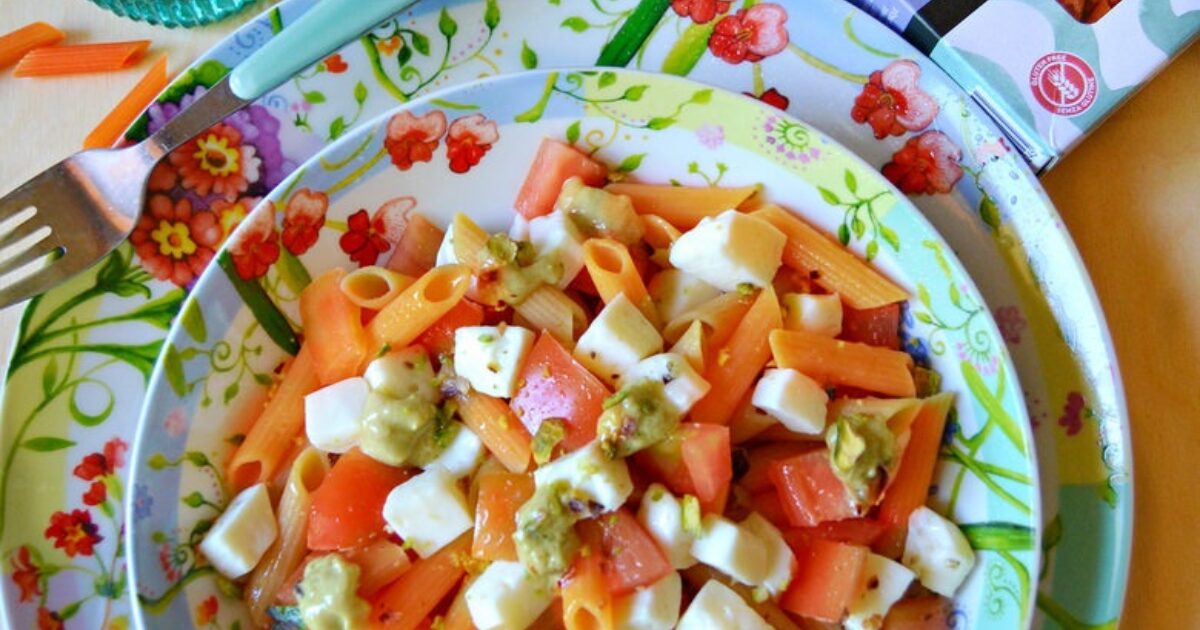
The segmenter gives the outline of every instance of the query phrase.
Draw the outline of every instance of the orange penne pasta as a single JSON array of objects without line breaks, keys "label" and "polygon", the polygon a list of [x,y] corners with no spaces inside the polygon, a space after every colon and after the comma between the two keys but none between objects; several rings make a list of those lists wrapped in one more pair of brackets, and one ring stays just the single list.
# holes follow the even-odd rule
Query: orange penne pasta
[{"label": "orange penne pasta", "polygon": [[524,426],[505,401],[474,391],[457,396],[459,415],[463,421],[480,439],[488,449],[510,472],[519,473],[527,471],[532,456],[530,444],[531,438]]},{"label": "orange penne pasta", "polygon": [[418,627],[443,599],[460,581],[465,573],[461,560],[470,548],[471,536],[469,531],[428,558],[418,561],[396,581],[382,591],[373,601],[370,622],[374,628],[389,630],[411,630]]},{"label": "orange penne pasta", "polygon": [[350,301],[364,309],[380,310],[392,301],[404,290],[415,282],[414,278],[383,267],[369,266],[346,273],[340,283],[340,288]]},{"label": "orange penne pasta", "polygon": [[751,301],[735,292],[731,292],[719,296],[684,313],[667,323],[663,330],[663,336],[669,343],[676,343],[695,321],[701,321],[707,334],[706,342],[709,348],[718,348],[732,335],[734,329],[751,306]]},{"label": "orange penne pasta", "polygon": [[20,59],[13,71],[14,77],[38,77],[113,71],[123,69],[137,62],[143,55],[152,43],[148,40],[43,47],[31,50]]},{"label": "orange penne pasta", "polygon": [[463,582],[441,621],[440,626],[436,622],[431,626],[445,630],[475,630],[465,598],[468,589],[474,580],[469,577]]},{"label": "orange penne pasta", "polygon": [[83,149],[109,148],[118,142],[125,131],[168,85],[168,76],[167,55],[160,55],[150,69],[133,88],[95,128],[84,140]]},{"label": "orange penne pasta", "polygon": [[437,253],[445,233],[421,214],[409,214],[407,223],[395,250],[385,266],[402,274],[415,277],[423,274],[435,266]]},{"label": "orange penne pasta", "polygon": [[0,69],[16,62],[32,50],[42,47],[51,46],[60,42],[65,38],[64,33],[50,24],[43,22],[35,22],[6,34],[0,37]]},{"label": "orange penne pasta", "polygon": [[626,246],[614,240],[608,239],[590,239],[583,245],[585,266],[600,296],[605,303],[609,303],[622,293],[642,312],[651,323],[656,323],[659,317],[657,310]]},{"label": "orange penne pasta", "polygon": [[412,562],[402,546],[385,539],[381,539],[345,553],[346,559],[358,565],[361,570],[358,583],[358,593],[365,597],[370,597],[395,581],[412,567]]},{"label": "orange penne pasta", "polygon": [[954,403],[953,394],[944,393],[922,401],[911,421],[911,436],[901,458],[899,468],[888,483],[879,512],[879,520],[892,527],[905,525],[911,513],[927,501],[947,416]]},{"label": "orange penne pasta", "polygon": [[638,214],[652,214],[661,217],[683,231],[692,228],[703,219],[737,207],[760,189],[756,186],[737,188],[698,188],[618,182],[605,187],[609,192],[629,196]]},{"label": "orange penne pasta", "polygon": [[669,222],[661,217],[651,214],[644,214],[639,216],[643,225],[645,241],[652,247],[656,249],[669,249],[672,244],[682,236],[682,232]]},{"label": "orange penne pasta", "polygon": [[598,536],[594,536],[595,540],[585,540],[586,551],[578,554],[561,583],[561,596],[563,604],[562,620],[567,630],[608,630],[614,627],[613,600],[604,574],[602,546]]},{"label": "orange penne pasta", "polygon": [[483,229],[466,215],[462,213],[457,213],[454,218],[451,226],[452,232],[451,243],[455,258],[459,263],[467,266],[475,271],[479,271],[483,264],[484,252],[489,236]]},{"label": "orange penne pasta", "polygon": [[559,288],[548,285],[543,285],[533,292],[523,301],[513,308],[532,330],[545,330],[557,340],[568,347],[573,347],[575,339],[586,327],[588,323],[587,315],[583,308]]},{"label": "orange penne pasta", "polygon": [[768,334],[782,327],[782,315],[774,290],[769,287],[761,291],[726,343],[717,347],[716,356],[707,367],[704,377],[713,386],[692,410],[690,414],[693,421],[702,423],[729,424],[743,396],[753,385],[757,376],[771,357],[771,349],[768,343]]},{"label": "orange penne pasta", "polygon": [[802,331],[775,330],[770,335],[771,350],[778,367],[795,369],[823,384],[852,387],[895,397],[915,397],[915,384],[912,374],[912,358],[904,352],[852,342],[834,339]]},{"label": "orange penne pasta", "polygon": [[300,294],[300,310],[301,322],[305,332],[305,347],[310,349],[318,377],[324,386],[359,374],[367,358],[368,338],[362,324],[361,307],[352,300],[342,288],[346,272],[338,267],[317,277]]},{"label": "orange penne pasta", "polygon": [[837,293],[851,307],[857,309],[871,309],[906,300],[909,296],[902,288],[893,283],[839,244],[827,237],[795,215],[776,205],[767,205],[752,214],[770,223],[787,236],[783,259],[784,264],[807,274],[819,285],[831,293]]},{"label": "orange penne pasta", "polygon": [[407,346],[423,332],[462,300],[470,285],[471,273],[468,267],[461,265],[447,265],[433,269],[422,276],[376,315],[367,327],[368,343],[367,357],[373,357],[385,346],[400,348]]},{"label": "orange penne pasta", "polygon": [[472,553],[474,557],[490,561],[499,560],[517,561],[517,555],[513,535],[516,529],[516,516],[518,509],[534,494],[534,482],[529,474],[497,470],[491,473],[478,472],[476,481],[478,485],[475,506],[475,526]]},{"label": "orange penne pasta", "polygon": [[284,458],[292,449],[296,438],[303,430],[304,418],[304,396],[318,388],[320,383],[311,344],[306,342],[285,371],[283,378],[258,418],[251,427],[242,443],[234,454],[228,466],[228,478],[235,489],[242,489],[271,478]]}]

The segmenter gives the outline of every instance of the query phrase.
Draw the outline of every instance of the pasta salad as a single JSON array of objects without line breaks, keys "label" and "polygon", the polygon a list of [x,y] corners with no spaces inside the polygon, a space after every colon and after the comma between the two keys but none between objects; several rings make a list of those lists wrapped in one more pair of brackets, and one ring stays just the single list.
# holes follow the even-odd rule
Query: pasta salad
[{"label": "pasta salad", "polygon": [[444,229],[415,214],[387,266],[332,270],[314,279],[299,297],[305,340],[228,463],[228,477],[240,492],[206,534],[200,549],[213,568],[239,585],[257,627],[325,629],[371,628],[770,628],[947,629],[952,598],[974,566],[973,552],[958,526],[925,505],[953,395],[938,392],[938,377],[900,350],[899,318],[907,292],[801,218],[765,200],[758,187],[701,189],[620,181],[606,166],[558,141],[544,140],[517,198],[510,231],[491,235],[461,213]]}]

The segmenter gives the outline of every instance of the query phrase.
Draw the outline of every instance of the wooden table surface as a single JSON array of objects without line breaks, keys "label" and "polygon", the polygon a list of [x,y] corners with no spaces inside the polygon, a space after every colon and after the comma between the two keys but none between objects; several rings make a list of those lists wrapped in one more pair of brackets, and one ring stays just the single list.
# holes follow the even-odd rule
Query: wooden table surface
[{"label": "wooden table surface", "polygon": [[[1122,628],[1200,628],[1200,594],[1194,585],[1200,554],[1194,533],[1200,518],[1200,495],[1191,465],[1200,461],[1200,272],[1200,108],[1195,105],[1195,83],[1200,74],[1200,46],[1189,50],[1043,180],[1075,238],[1104,305],[1120,359],[1132,418],[1136,505],[1132,575]],[[45,81],[22,81],[0,76],[0,191],[6,191],[78,148],[80,140],[144,72],[142,68],[106,76]],[[171,31],[118,19],[80,0],[1,1],[0,33],[41,18],[61,26],[76,40],[149,38],[155,42],[155,51],[168,53],[174,73],[232,29],[241,19],[204,29]],[[0,365],[5,365],[19,310],[0,311]]]}]

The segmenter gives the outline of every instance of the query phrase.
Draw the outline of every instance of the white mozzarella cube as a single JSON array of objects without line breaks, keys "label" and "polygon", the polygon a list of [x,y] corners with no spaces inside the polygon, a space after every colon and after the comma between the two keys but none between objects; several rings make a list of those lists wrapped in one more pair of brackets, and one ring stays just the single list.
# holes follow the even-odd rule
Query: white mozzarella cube
[{"label": "white mozzarella cube", "polygon": [[345,453],[358,443],[362,424],[363,411],[371,388],[363,377],[352,377],[317,390],[305,396],[304,403],[305,432],[310,444],[324,452]]},{"label": "white mozzarella cube", "polygon": [[771,630],[771,626],[733,590],[716,580],[709,580],[699,591],[679,621],[677,630]]},{"label": "white mozzarella cube", "polygon": [[624,294],[619,294],[600,313],[579,339],[573,354],[578,361],[611,386],[618,382],[621,375],[633,368],[639,361],[663,350],[663,339],[657,330]]},{"label": "white mozzarella cube", "polygon": [[761,586],[773,597],[779,596],[787,589],[799,565],[794,554],[778,529],[756,511],[742,521],[741,526],[758,536],[766,546],[768,567],[765,578],[756,586]]},{"label": "white mozzarella cube", "polygon": [[459,328],[455,333],[454,367],[458,375],[466,379],[475,390],[494,397],[509,398],[515,394],[519,375],[525,359],[532,347],[535,337],[533,331],[517,326],[475,326]]},{"label": "white mozzarella cube", "polygon": [[630,594],[620,598],[614,604],[614,627],[626,630],[671,630],[679,620],[682,595],[682,580],[677,572],[673,572],[651,585],[637,590]]},{"label": "white mozzarella cube", "polygon": [[621,382],[622,388],[643,380],[654,380],[664,384],[665,398],[680,415],[686,414],[695,404],[709,392],[710,385],[692,366],[684,357],[673,353],[662,353],[643,359],[635,367],[625,374]]},{"label": "white mozzarella cube", "polygon": [[509,238],[515,241],[529,241],[530,237],[530,222],[523,216],[514,212],[514,217],[508,233]]},{"label": "white mozzarella cube", "polygon": [[494,561],[468,587],[465,596],[467,608],[474,626],[480,630],[518,630],[528,627],[551,605],[555,596],[552,580],[529,573],[521,563],[510,561]]},{"label": "white mozzarella cube", "polygon": [[663,322],[669,322],[686,312],[720,295],[721,291],[715,287],[706,283],[698,277],[678,269],[666,269],[655,275],[650,281],[647,288]]},{"label": "white mozzarella cube", "polygon": [[627,465],[623,459],[610,459],[603,454],[598,441],[594,441],[533,471],[536,487],[545,487],[563,480],[575,491],[586,497],[590,501],[602,506],[604,512],[612,511],[623,505],[634,489]]},{"label": "white mozzarella cube", "polygon": [[705,282],[724,291],[735,291],[744,283],[760,288],[770,285],[781,263],[787,236],[765,221],[731,209],[715,217],[706,218],[676,241],[670,251],[670,263],[675,267],[698,277]]},{"label": "white mozzarella cube", "polygon": [[975,564],[974,554],[966,537],[956,525],[928,507],[922,506],[909,515],[908,531],[902,563],[913,571],[924,586],[937,593],[952,598],[955,592],[965,580]]},{"label": "white mozzarella cube", "polygon": [[415,395],[423,400],[435,400],[438,394],[433,366],[424,348],[416,345],[391,352],[370,362],[364,374],[364,378],[372,390],[393,398],[400,399]]},{"label": "white mozzarella cube", "polygon": [[557,257],[563,265],[563,274],[558,284],[559,288],[566,288],[585,266],[583,246],[584,238],[576,224],[562,210],[557,210],[548,215],[535,218],[529,222],[529,239],[539,257]]},{"label": "white mozzarella cube", "polygon": [[863,578],[863,586],[858,597],[850,606],[848,616],[843,623],[845,630],[881,630],[885,617],[892,606],[903,597],[914,578],[914,573],[901,564],[883,556],[872,553],[867,556]]},{"label": "white mozzarella cube", "polygon": [[453,237],[454,227],[453,222],[447,227],[442,241],[437,252],[435,260],[435,266],[439,266],[455,264],[459,262],[455,253]]},{"label": "white mozzarella cube", "polygon": [[462,423],[455,422],[455,434],[451,441],[439,455],[426,468],[438,466],[446,470],[455,478],[460,478],[472,474],[481,463],[485,454],[485,448],[478,436]]},{"label": "white mozzarella cube", "polygon": [[767,369],[759,380],[752,395],[752,405],[767,412],[793,432],[808,435],[820,435],[824,432],[829,398],[827,392],[817,383],[798,371],[791,369]]},{"label": "white mozzarella cube", "polygon": [[683,505],[665,486],[655,483],[646,488],[637,516],[638,520],[666,555],[668,560],[675,569],[686,569],[697,563],[691,552],[693,537],[684,526]]},{"label": "white mozzarella cube", "polygon": [[278,526],[271,504],[266,484],[262,483],[249,487],[238,494],[216,521],[200,543],[199,549],[220,574],[230,579],[236,579],[248,573],[256,566],[278,535]]},{"label": "white mozzarella cube", "polygon": [[718,515],[708,514],[702,520],[700,535],[693,541],[691,552],[696,559],[728,575],[740,583],[752,586],[760,585],[767,578],[770,567],[768,560],[766,543],[748,528],[742,527]]},{"label": "white mozzarella cube", "polygon": [[784,295],[781,300],[785,311],[784,322],[785,329],[805,331],[825,336],[835,337],[842,333],[843,311],[841,297],[835,294],[830,295],[802,294],[790,293]]},{"label": "white mozzarella cube", "polygon": [[382,513],[388,526],[423,558],[430,556],[468,530],[473,526],[473,516],[455,477],[442,467],[432,467],[393,489],[386,499]]}]

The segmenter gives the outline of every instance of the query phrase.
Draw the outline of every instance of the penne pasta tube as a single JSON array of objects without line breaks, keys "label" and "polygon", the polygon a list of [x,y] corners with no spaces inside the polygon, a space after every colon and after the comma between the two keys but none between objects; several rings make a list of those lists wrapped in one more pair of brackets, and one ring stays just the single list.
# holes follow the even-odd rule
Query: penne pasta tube
[{"label": "penne pasta tube", "polygon": [[412,285],[415,279],[383,267],[375,266],[368,266],[350,272],[343,277],[340,284],[340,289],[350,301],[364,309],[380,310],[392,301],[406,288]]}]

